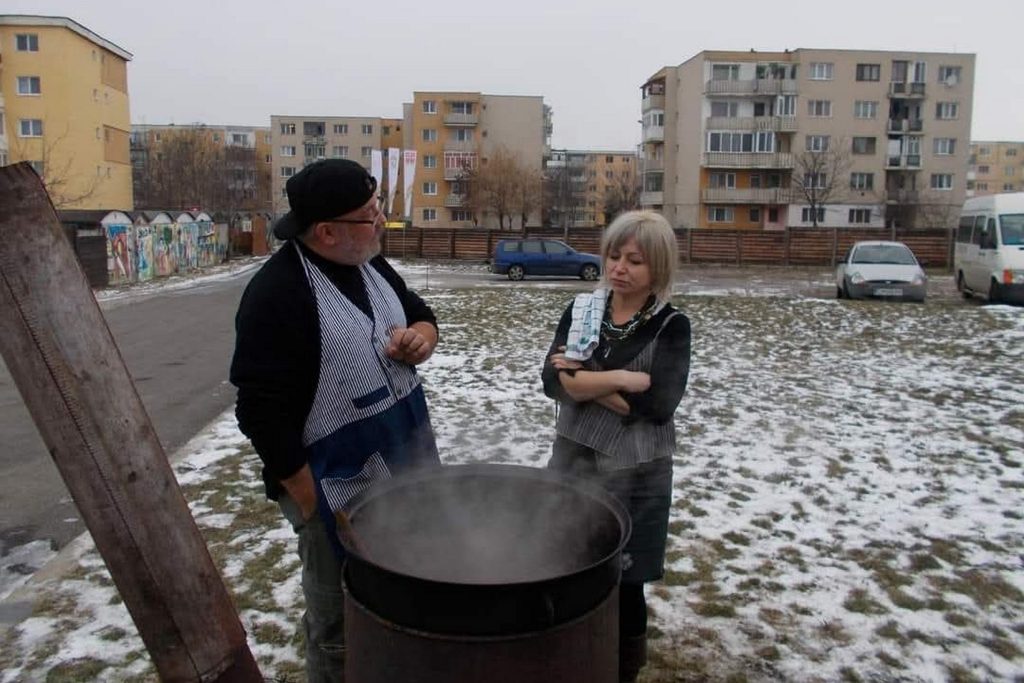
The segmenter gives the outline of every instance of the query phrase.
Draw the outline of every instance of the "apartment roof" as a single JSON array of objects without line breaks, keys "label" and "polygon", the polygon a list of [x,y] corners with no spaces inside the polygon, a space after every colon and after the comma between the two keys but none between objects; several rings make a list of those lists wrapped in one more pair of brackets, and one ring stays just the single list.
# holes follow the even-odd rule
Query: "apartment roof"
[{"label": "apartment roof", "polygon": [[104,48],[127,61],[132,59],[132,54],[71,19],[66,17],[29,15],[0,15],[0,25],[21,26],[55,26],[67,28],[95,44]]}]

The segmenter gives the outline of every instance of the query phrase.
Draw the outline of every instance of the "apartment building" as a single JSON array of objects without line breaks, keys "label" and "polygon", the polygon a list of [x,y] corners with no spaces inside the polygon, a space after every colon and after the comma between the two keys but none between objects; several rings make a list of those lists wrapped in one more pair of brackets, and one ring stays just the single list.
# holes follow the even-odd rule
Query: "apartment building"
[{"label": "apartment building", "polygon": [[127,66],[132,54],[69,18],[22,15],[0,15],[0,165],[28,160],[42,177],[57,209],[133,209],[129,139],[130,123]]},{"label": "apartment building", "polygon": [[[272,167],[272,189],[274,213],[279,216],[287,212],[289,207],[285,186],[288,179],[306,165],[320,159],[331,158],[343,158],[357,161],[370,170],[373,150],[382,150],[383,175],[381,179],[382,191],[386,191],[387,177],[386,150],[391,147],[402,148],[402,120],[394,118],[343,116],[292,116],[272,115],[271,119],[270,136]],[[401,216],[401,191],[395,193],[395,200],[388,217]]]},{"label": "apartment building", "polygon": [[676,226],[756,230],[815,225],[833,227],[950,225],[966,193],[975,56],[971,54],[801,49],[778,52],[703,51],[676,67],[664,67],[642,85],[642,205],[660,210]]},{"label": "apartment building", "polygon": [[604,227],[614,218],[612,214],[632,205],[637,198],[638,178],[636,151],[579,150],[553,149],[545,161],[545,224],[554,227],[568,228],[589,227]]},{"label": "apartment building", "polygon": [[1024,142],[1002,141],[975,141],[970,144],[969,171],[967,186],[967,196],[975,196],[1024,191]]},{"label": "apartment building", "polygon": [[[188,206],[171,206],[165,193],[156,186],[158,170],[153,167],[164,160],[164,154],[173,153],[173,142],[176,136],[191,136],[202,140],[207,149],[216,150],[221,155],[212,168],[204,169],[205,177],[202,181],[204,185],[223,184],[219,192],[210,191],[210,196],[226,206],[203,206],[204,210],[272,211],[271,179],[272,169],[271,136],[269,127],[196,124],[185,125],[165,124],[135,124],[131,126],[130,144],[133,190],[136,204],[139,208],[160,209],[184,209]],[[199,159],[180,159],[177,166],[196,166],[205,163]],[[190,206],[201,202],[199,197],[186,200]],[[203,150],[194,150],[193,155],[201,154]]]},{"label": "apartment building", "polygon": [[[549,150],[549,138],[551,131],[551,111],[540,96],[517,96],[489,95],[478,92],[424,92],[414,92],[412,102],[403,105],[405,127],[404,148],[417,150],[417,159],[412,193],[411,222],[414,227],[498,227],[498,217],[487,211],[475,215],[468,205],[465,171],[487,164],[489,158],[501,148],[511,153],[522,167],[535,173],[538,180],[537,195],[545,156]],[[527,219],[528,224],[540,225],[540,202]],[[514,216],[514,227],[521,227],[522,217]]]}]

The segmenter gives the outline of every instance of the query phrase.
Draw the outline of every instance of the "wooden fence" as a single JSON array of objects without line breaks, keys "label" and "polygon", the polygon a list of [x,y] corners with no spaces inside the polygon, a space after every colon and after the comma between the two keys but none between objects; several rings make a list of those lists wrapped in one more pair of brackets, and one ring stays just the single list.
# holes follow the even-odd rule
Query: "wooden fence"
[{"label": "wooden fence", "polygon": [[[694,264],[831,266],[843,256],[853,243],[863,240],[894,240],[907,243],[925,268],[951,268],[955,233],[952,229],[903,230],[899,229],[789,228],[781,231],[752,231],[713,229],[678,229],[676,233],[681,262]],[[525,231],[493,230],[466,228],[410,228],[384,231],[383,250],[386,256],[401,258],[425,258],[482,261],[489,260],[498,241],[502,239],[533,238],[564,239],[562,230],[529,228]],[[585,228],[570,230],[566,243],[580,251],[598,254],[602,229]]]}]

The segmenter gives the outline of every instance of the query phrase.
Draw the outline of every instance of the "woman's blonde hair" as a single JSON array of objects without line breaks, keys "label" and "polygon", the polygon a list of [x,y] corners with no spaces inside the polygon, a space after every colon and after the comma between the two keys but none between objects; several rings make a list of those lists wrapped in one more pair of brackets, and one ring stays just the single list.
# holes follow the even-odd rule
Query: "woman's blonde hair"
[{"label": "woman's blonde hair", "polygon": [[647,210],[636,210],[623,213],[617,216],[604,232],[601,243],[600,255],[602,260],[602,285],[608,286],[607,274],[605,266],[610,253],[618,249],[632,237],[644,255],[650,270],[652,291],[660,302],[667,302],[670,297],[678,260],[678,248],[674,232],[666,219],[658,212]]}]

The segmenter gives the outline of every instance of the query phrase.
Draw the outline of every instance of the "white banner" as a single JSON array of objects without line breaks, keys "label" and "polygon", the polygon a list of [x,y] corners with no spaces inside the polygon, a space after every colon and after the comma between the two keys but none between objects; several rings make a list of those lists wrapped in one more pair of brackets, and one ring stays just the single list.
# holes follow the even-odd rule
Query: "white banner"
[{"label": "white banner", "polygon": [[370,173],[377,183],[378,188],[380,187],[383,176],[382,169],[382,151],[379,149],[371,149],[371,166]]},{"label": "white banner", "polygon": [[404,189],[404,216],[406,220],[410,219],[412,206],[412,192],[415,175],[417,156],[416,150],[405,150],[403,153],[404,167],[403,171]]},{"label": "white banner", "polygon": [[399,165],[401,152],[399,148],[390,147],[387,151],[387,182],[388,186],[387,193],[387,211],[389,215],[394,209],[394,198],[397,190],[399,171]]}]

